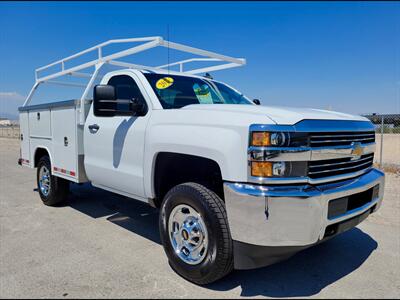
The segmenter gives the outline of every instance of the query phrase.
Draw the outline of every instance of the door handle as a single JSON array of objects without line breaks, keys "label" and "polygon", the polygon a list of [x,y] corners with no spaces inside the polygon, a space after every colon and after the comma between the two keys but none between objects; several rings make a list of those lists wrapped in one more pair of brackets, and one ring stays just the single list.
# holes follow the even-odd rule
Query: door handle
[{"label": "door handle", "polygon": [[88,127],[90,132],[92,133],[96,133],[99,129],[100,128],[99,125],[95,124],[90,125]]}]

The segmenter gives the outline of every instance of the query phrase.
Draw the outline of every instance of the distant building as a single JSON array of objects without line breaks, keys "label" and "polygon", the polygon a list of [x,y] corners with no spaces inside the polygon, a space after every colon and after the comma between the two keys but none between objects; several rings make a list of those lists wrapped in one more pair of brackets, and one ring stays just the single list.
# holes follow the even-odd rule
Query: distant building
[{"label": "distant building", "polygon": [[8,119],[4,118],[0,118],[0,125],[3,126],[9,126],[13,123]]}]

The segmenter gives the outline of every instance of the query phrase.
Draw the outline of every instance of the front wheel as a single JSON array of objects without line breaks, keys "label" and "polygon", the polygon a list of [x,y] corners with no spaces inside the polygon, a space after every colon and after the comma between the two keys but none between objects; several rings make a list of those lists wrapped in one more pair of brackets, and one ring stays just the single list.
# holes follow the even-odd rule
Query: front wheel
[{"label": "front wheel", "polygon": [[58,204],[62,202],[67,198],[69,191],[69,181],[52,175],[51,172],[51,165],[50,160],[48,156],[44,156],[38,161],[37,172],[37,181],[38,191],[41,198],[44,204],[49,206],[53,206]]},{"label": "front wheel", "polygon": [[199,184],[195,183],[185,183],[174,187],[167,193],[162,204],[161,209],[159,222],[161,239],[163,245],[171,266],[177,273],[188,280],[201,285],[213,282],[228,274],[233,268],[233,248],[224,203],[214,192]]}]

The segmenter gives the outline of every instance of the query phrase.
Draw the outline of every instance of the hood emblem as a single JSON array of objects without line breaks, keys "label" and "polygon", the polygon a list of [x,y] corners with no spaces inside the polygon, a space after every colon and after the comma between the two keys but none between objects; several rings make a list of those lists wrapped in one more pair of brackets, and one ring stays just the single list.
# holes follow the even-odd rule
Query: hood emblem
[{"label": "hood emblem", "polygon": [[352,142],[351,146],[352,146],[351,154],[352,156],[351,160],[356,160],[361,158],[361,157],[364,153],[364,149],[360,142]]}]

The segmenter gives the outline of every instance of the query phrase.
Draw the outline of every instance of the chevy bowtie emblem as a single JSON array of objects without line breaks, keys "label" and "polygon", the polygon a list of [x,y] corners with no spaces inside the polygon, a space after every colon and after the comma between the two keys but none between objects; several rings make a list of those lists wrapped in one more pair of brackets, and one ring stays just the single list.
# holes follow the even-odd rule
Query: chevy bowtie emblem
[{"label": "chevy bowtie emblem", "polygon": [[354,142],[351,144],[353,148],[352,149],[351,153],[352,157],[352,160],[359,159],[364,153],[364,149],[361,144],[360,142]]}]

